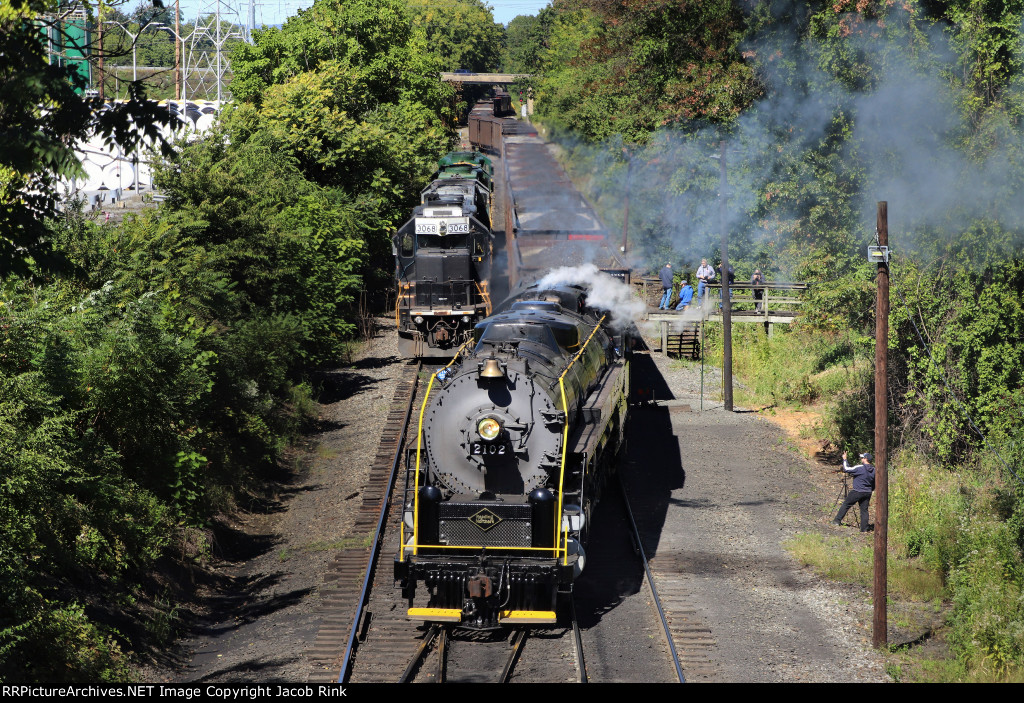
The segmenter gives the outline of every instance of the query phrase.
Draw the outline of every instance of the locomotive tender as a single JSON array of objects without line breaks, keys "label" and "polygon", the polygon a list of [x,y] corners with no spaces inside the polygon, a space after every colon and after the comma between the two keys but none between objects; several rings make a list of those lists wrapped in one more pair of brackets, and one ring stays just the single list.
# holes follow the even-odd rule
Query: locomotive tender
[{"label": "locomotive tender", "polygon": [[415,453],[409,456],[400,549],[395,559],[395,578],[409,604],[409,618],[454,623],[474,629],[519,624],[555,624],[558,594],[569,593],[584,564],[589,519],[623,444],[629,385],[628,334],[612,326],[609,312],[589,307],[586,288],[572,284],[541,288],[535,284],[504,303],[500,312],[475,325],[473,337],[450,364],[431,378],[420,414]]},{"label": "locomotive tender", "polygon": [[490,217],[493,168],[489,159],[476,152],[452,152],[441,160],[436,177],[421,194],[421,202],[409,220],[399,228],[393,238],[397,282],[396,323],[399,335],[399,353],[406,357],[449,356],[470,337],[473,326],[491,312],[490,285],[493,245]]}]

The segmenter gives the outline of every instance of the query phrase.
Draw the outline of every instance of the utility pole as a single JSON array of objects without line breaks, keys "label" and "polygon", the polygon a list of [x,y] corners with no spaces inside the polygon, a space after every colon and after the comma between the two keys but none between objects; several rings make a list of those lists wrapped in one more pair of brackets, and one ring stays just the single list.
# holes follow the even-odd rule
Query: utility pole
[{"label": "utility pole", "polygon": [[879,257],[877,275],[875,382],[875,412],[876,508],[874,532],[873,633],[873,646],[879,648],[887,645],[887,529],[888,507],[887,462],[887,348],[889,305],[889,284],[887,202],[881,200],[877,205],[876,235],[878,248],[885,253]]},{"label": "utility pole", "polygon": [[628,147],[623,147],[623,154],[626,160],[627,171],[625,188],[624,209],[622,240],[620,251],[622,253],[624,262],[628,244],[629,203],[631,179],[631,160]]},{"label": "utility pole", "polygon": [[99,50],[98,64],[99,82],[99,87],[98,94],[101,101],[105,101],[105,90],[104,86],[105,82],[104,57],[105,55],[104,48],[103,9],[102,2],[97,9],[98,38]]},{"label": "utility pole", "polygon": [[180,26],[180,0],[175,0],[175,101],[181,101],[181,51]]},{"label": "utility pole", "polygon": [[724,353],[723,366],[723,398],[725,410],[731,412],[733,408],[732,357],[731,322],[731,295],[729,285],[728,262],[728,236],[726,224],[727,191],[726,143],[724,139],[720,143],[720,191],[719,196],[720,206],[721,248],[722,296],[723,342]]}]

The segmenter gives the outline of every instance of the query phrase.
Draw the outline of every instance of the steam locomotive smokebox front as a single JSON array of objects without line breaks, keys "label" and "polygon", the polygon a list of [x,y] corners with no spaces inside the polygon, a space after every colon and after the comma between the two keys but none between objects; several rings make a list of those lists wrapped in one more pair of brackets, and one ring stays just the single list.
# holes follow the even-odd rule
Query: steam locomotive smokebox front
[{"label": "steam locomotive smokebox front", "polygon": [[448,494],[478,496],[485,493],[522,496],[543,485],[561,460],[561,427],[548,426],[543,418],[559,415],[552,398],[526,374],[524,360],[509,360],[503,375],[496,378],[481,377],[476,368],[465,369],[434,397],[425,417],[425,446],[430,473],[436,484]]}]

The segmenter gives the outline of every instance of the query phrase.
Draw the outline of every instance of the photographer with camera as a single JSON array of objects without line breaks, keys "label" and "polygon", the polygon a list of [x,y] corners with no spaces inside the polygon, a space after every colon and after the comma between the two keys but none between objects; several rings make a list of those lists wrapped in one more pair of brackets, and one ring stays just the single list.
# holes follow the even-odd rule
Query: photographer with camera
[{"label": "photographer with camera", "polygon": [[861,463],[852,467],[847,464],[847,453],[843,452],[843,471],[853,476],[853,487],[833,521],[834,525],[840,526],[848,510],[855,504],[859,504],[860,512],[860,532],[866,532],[870,531],[868,512],[871,497],[875,482],[875,467],[870,463],[873,457],[871,453],[867,452],[860,454]]}]

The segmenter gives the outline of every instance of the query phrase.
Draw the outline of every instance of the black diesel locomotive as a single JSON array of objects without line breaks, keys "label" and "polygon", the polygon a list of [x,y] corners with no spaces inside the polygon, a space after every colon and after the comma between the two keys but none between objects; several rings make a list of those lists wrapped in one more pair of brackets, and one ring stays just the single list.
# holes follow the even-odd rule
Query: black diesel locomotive
[{"label": "black diesel locomotive", "polygon": [[502,311],[475,325],[473,338],[453,361],[431,378],[420,414],[415,454],[411,448],[405,489],[402,545],[395,559],[395,578],[409,604],[409,618],[456,623],[475,629],[517,624],[555,624],[558,593],[569,593],[584,564],[588,522],[624,440],[629,381],[628,339],[609,324],[609,313],[588,306],[586,289],[572,284],[540,289],[536,284],[502,305]]},{"label": "black diesel locomotive", "polygon": [[456,348],[470,337],[474,325],[491,313],[490,284],[493,249],[490,214],[493,171],[490,160],[476,152],[452,152],[441,160],[437,177],[421,194],[422,203],[393,237],[397,285],[396,320],[400,355],[407,357],[451,356]]}]

